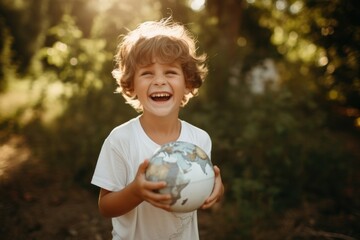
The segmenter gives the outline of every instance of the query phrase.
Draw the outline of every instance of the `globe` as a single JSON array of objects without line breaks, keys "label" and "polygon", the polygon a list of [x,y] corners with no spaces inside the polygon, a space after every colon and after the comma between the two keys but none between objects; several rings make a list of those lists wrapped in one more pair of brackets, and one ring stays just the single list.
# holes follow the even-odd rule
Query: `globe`
[{"label": "globe", "polygon": [[149,165],[145,174],[147,180],[155,182],[164,181],[167,183],[166,187],[159,190],[160,193],[171,195],[171,211],[176,212],[189,212],[198,209],[210,195],[213,190],[215,175],[211,161],[205,152],[199,147],[191,143],[179,141],[175,141],[161,146],[149,160]]}]

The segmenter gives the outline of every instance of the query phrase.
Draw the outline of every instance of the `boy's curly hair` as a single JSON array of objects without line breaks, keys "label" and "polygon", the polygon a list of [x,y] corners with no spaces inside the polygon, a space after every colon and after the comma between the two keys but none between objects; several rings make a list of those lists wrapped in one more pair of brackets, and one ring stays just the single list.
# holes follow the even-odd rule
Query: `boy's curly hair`
[{"label": "boy's curly hair", "polygon": [[186,86],[191,92],[184,96],[181,106],[185,106],[190,98],[198,94],[198,90],[204,81],[207,74],[207,68],[205,64],[206,58],[206,54],[196,55],[196,41],[193,37],[182,25],[173,22],[171,18],[166,18],[157,22],[153,21],[145,22],[141,24],[134,30],[125,35],[119,45],[117,53],[115,56],[116,66],[112,73],[118,85],[116,92],[121,93],[129,104],[135,108],[139,112],[143,110],[141,105],[137,98],[133,93],[134,89],[134,77],[137,67],[145,66],[153,63],[154,59],[163,63],[168,63],[179,62],[184,73]]}]

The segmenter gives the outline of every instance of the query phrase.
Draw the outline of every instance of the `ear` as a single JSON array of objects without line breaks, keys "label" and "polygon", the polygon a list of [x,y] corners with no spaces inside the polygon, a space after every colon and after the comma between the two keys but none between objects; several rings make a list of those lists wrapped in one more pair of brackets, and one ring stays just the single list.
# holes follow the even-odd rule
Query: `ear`
[{"label": "ear", "polygon": [[190,92],[191,94],[191,89],[187,88],[185,88],[185,95],[189,94]]},{"label": "ear", "polygon": [[126,93],[133,99],[135,99],[137,95],[136,94],[134,89],[133,88]]},{"label": "ear", "polygon": [[133,90],[130,94],[131,98],[135,99],[137,95],[136,95],[134,91]]}]

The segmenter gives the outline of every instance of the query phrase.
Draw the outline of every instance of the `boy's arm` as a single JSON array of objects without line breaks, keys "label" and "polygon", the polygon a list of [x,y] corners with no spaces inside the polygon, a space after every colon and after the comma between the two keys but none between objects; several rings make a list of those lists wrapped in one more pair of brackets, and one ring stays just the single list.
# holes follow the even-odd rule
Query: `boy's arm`
[{"label": "boy's arm", "polygon": [[116,217],[125,214],[133,209],[137,206],[144,201],[146,201],[157,207],[161,208],[165,210],[170,210],[169,201],[172,197],[168,194],[166,195],[153,192],[166,186],[166,182],[150,182],[145,179],[145,172],[148,165],[148,160],[145,160],[139,167],[137,174],[134,181],[121,190],[116,192],[113,192],[103,189],[100,190],[98,205],[99,205],[99,210],[102,215],[106,217]]}]

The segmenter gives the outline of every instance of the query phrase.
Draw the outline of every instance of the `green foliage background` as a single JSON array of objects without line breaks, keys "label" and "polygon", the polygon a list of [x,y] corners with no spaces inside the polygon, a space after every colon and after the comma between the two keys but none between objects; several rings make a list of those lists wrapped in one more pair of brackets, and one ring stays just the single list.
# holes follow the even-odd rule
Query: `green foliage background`
[{"label": "green foliage background", "polygon": [[[359,150],[347,146],[359,143],[360,108],[359,54],[360,30],[358,1],[216,1],[208,0],[203,10],[194,12],[185,1],[92,1],[78,0],[55,1],[45,0],[13,1],[1,0],[0,5],[0,64],[0,124],[2,132],[25,135],[35,154],[52,168],[64,168],[73,177],[66,181],[74,181],[88,187],[102,142],[112,128],[135,116],[136,112],[125,104],[121,96],[114,94],[115,83],[111,76],[118,37],[144,20],[155,20],[172,15],[175,20],[183,22],[199,38],[199,51],[205,51],[209,57],[209,76],[199,96],[191,101],[181,112],[182,118],[208,131],[213,140],[213,162],[221,168],[226,194],[218,217],[225,220],[214,231],[219,237],[232,236],[253,239],[260,228],[265,232],[273,227],[273,219],[290,209],[300,207],[304,204],[331,200],[330,214],[348,214],[357,219],[359,215]],[[248,81],[251,71],[266,59],[274,60],[281,80],[281,87],[273,91],[270,85],[262,94],[254,94],[249,87]],[[359,236],[353,221],[344,223],[342,232],[355,237]],[[322,227],[330,231],[333,226],[325,221]],[[290,12],[295,6],[301,7],[298,13]],[[282,9],[280,2],[286,3],[288,8]]]}]

